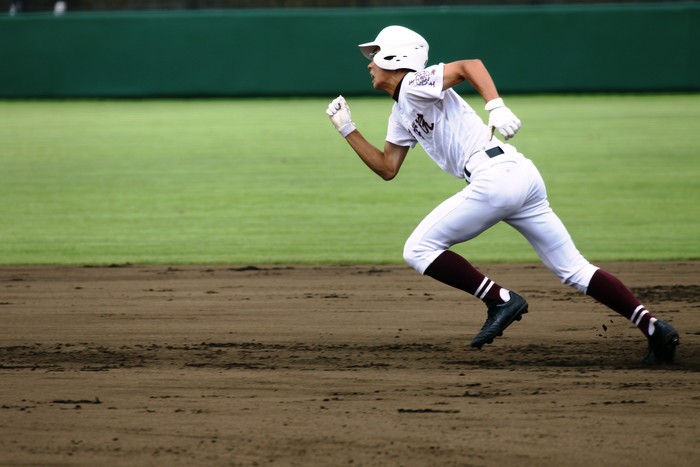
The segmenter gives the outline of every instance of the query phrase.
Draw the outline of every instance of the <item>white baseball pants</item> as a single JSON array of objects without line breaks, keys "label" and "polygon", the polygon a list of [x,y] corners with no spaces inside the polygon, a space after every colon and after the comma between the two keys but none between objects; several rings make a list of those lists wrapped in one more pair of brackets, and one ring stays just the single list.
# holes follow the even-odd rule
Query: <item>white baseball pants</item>
[{"label": "white baseball pants", "polygon": [[404,248],[404,258],[408,264],[422,274],[441,253],[454,245],[474,238],[500,221],[504,221],[520,232],[530,243],[542,261],[564,284],[572,286],[585,294],[593,274],[598,268],[590,264],[577,249],[564,225],[549,205],[544,181],[534,164],[519,153],[511,145],[501,145],[506,152],[479,165],[472,175],[470,184],[464,189],[439,205],[420,223],[408,239]]}]

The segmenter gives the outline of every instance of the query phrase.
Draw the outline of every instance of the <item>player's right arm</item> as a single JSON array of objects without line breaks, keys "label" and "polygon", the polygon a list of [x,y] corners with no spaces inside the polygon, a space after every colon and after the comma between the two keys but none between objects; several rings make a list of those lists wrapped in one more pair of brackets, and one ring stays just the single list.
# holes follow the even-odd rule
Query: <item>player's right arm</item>
[{"label": "player's right arm", "polygon": [[346,140],[366,165],[384,180],[392,180],[397,175],[404,160],[410,147],[399,146],[385,140],[384,152],[367,141],[359,131],[355,130],[346,137]]},{"label": "player's right arm", "polygon": [[378,175],[385,180],[391,180],[397,175],[410,147],[400,146],[385,140],[384,151],[372,145],[357,129],[352,121],[349,107],[341,95],[330,103],[326,112],[337,131],[342,135],[365,164]]}]

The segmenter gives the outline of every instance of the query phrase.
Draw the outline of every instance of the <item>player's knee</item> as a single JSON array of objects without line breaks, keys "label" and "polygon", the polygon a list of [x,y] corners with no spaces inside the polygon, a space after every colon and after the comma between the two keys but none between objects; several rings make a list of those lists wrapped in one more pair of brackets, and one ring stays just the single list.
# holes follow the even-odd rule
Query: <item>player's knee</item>
[{"label": "player's knee", "polygon": [[411,242],[407,242],[404,247],[403,254],[403,258],[406,263],[414,269],[419,270],[419,263],[420,265],[419,256],[416,250]]},{"label": "player's knee", "polygon": [[593,276],[598,269],[599,268],[589,263],[583,267],[571,274],[561,278],[563,283],[576,289],[581,293],[586,294],[588,286]]},{"label": "player's knee", "polygon": [[423,274],[428,267],[443,250],[438,250],[420,242],[414,242],[409,239],[404,246],[403,255],[404,260],[407,264],[420,273]]},{"label": "player's knee", "polygon": [[403,255],[404,261],[415,270],[422,274],[429,264],[430,263],[425,264],[425,250],[419,242],[415,242],[409,239],[404,246]]}]

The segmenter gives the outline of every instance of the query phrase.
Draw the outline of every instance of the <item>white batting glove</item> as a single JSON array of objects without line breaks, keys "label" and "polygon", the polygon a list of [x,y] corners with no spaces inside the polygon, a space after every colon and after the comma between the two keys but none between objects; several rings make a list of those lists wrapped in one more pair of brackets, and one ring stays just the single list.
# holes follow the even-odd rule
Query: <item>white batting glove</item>
[{"label": "white batting glove", "polygon": [[489,118],[488,125],[491,129],[491,135],[493,135],[493,128],[497,129],[502,136],[507,140],[513,137],[517,133],[521,126],[521,122],[510,109],[506,107],[502,98],[497,98],[486,103],[485,108],[489,113]]},{"label": "white batting glove", "polygon": [[327,108],[326,112],[334,126],[343,137],[347,137],[351,133],[357,129],[352,119],[350,109],[342,95],[332,101]]}]

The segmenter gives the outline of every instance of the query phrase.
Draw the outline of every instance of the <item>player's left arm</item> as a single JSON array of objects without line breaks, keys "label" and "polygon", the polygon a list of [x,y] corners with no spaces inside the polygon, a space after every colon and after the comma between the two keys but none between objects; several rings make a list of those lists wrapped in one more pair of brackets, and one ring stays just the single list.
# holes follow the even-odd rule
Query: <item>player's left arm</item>
[{"label": "player's left arm", "polygon": [[466,81],[480,94],[486,103],[485,108],[489,113],[489,127],[497,129],[507,140],[515,135],[521,126],[521,122],[505,104],[502,98],[500,98],[495,84],[483,62],[478,59],[469,59],[449,63],[444,65],[443,80],[443,90],[447,89]]},{"label": "player's left arm", "polygon": [[469,59],[448,63],[444,65],[443,80],[443,90],[453,87],[467,80],[473,88],[482,96],[485,102],[499,98],[498,92],[494,82],[482,61],[478,59]]}]

